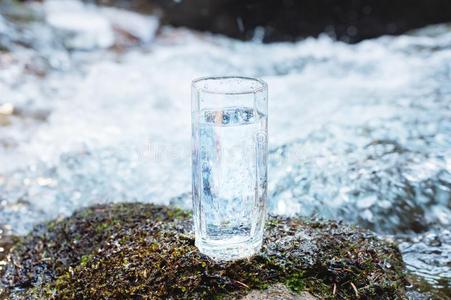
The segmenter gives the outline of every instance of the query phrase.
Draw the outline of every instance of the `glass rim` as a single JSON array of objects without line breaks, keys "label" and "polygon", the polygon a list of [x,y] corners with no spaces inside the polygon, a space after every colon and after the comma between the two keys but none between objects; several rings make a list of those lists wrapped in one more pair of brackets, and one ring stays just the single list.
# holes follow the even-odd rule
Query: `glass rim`
[{"label": "glass rim", "polygon": [[[193,89],[199,90],[204,93],[212,94],[225,95],[234,95],[255,94],[267,90],[267,83],[261,79],[257,78],[242,76],[208,76],[204,77],[200,77],[193,80],[191,85]],[[199,83],[210,80],[226,80],[228,79],[241,79],[247,81],[252,81],[258,83],[258,88],[234,92],[225,92],[217,91],[196,85]]]}]

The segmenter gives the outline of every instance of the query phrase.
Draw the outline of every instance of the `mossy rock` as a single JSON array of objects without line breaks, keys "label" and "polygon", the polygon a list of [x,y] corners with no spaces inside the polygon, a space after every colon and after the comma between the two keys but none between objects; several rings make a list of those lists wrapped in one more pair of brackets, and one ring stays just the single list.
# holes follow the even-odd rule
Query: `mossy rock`
[{"label": "mossy rock", "polygon": [[342,299],[400,299],[405,297],[406,280],[402,259],[397,247],[376,237],[370,232],[336,222],[310,221],[294,218],[270,217],[266,225],[264,244],[259,254],[251,258],[230,262],[216,262],[201,254],[194,245],[190,213],[181,210],[149,204],[126,204],[100,205],[76,212],[71,217],[36,226],[32,232],[23,238],[12,248],[2,281],[9,292],[17,298],[38,299],[200,299],[236,299],[268,288],[284,286],[290,289],[290,293],[301,294],[306,292],[319,298]]}]

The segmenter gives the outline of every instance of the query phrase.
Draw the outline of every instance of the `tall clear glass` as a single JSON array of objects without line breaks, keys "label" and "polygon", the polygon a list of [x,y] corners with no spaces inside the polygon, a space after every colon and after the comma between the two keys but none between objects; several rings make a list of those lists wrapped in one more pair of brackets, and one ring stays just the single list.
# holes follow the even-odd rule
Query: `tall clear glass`
[{"label": "tall clear glass", "polygon": [[201,252],[217,260],[232,260],[251,256],[259,250],[262,243],[264,225],[266,214],[267,186],[267,84],[261,80],[243,77],[211,77],[194,80],[192,84],[192,174],[193,214],[195,230],[195,243]]}]

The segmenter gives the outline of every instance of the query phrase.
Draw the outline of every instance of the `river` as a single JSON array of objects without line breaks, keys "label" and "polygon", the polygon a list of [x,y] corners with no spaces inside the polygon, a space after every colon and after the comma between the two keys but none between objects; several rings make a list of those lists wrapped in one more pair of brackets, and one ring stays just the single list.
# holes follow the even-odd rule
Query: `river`
[{"label": "river", "polygon": [[381,236],[398,242],[408,269],[444,291],[451,291],[451,25],[435,25],[395,37],[385,36],[351,45],[335,41],[325,35],[292,43],[262,44],[257,32],[253,41],[243,42],[216,35],[158,25],[157,19],[115,9],[82,6],[77,2],[71,16],[62,6],[35,3],[3,10],[0,14],[0,222],[3,234],[26,234],[34,224],[70,214],[76,209],[97,203],[141,201],[190,207],[190,83],[193,78],[212,75],[243,75],[263,78],[269,85],[269,205],[271,213],[337,219],[373,230]]}]

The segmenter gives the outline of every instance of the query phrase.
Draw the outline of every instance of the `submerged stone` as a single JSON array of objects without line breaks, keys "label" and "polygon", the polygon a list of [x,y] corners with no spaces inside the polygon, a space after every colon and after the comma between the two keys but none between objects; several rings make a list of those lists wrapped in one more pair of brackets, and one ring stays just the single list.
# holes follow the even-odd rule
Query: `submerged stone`
[{"label": "submerged stone", "polygon": [[56,35],[62,40],[65,47],[69,49],[88,50],[99,48],[108,48],[114,45],[114,33],[111,24],[107,18],[94,9],[89,9],[80,2],[72,1],[51,0],[44,3],[47,23],[54,29]]},{"label": "submerged stone", "polygon": [[1,282],[14,297],[69,299],[120,299],[131,298],[158,299],[162,298],[227,299],[249,299],[257,297],[264,299],[297,299],[334,298],[343,299],[356,298],[400,299],[405,297],[406,280],[403,263],[397,247],[376,237],[372,233],[336,222],[310,221],[294,218],[270,217],[267,222],[264,243],[260,253],[252,258],[229,262],[216,262],[201,254],[195,247],[190,213],[182,210],[149,204],[132,203],[94,206],[77,212],[70,217],[36,226],[31,233],[20,239],[10,253]]}]

